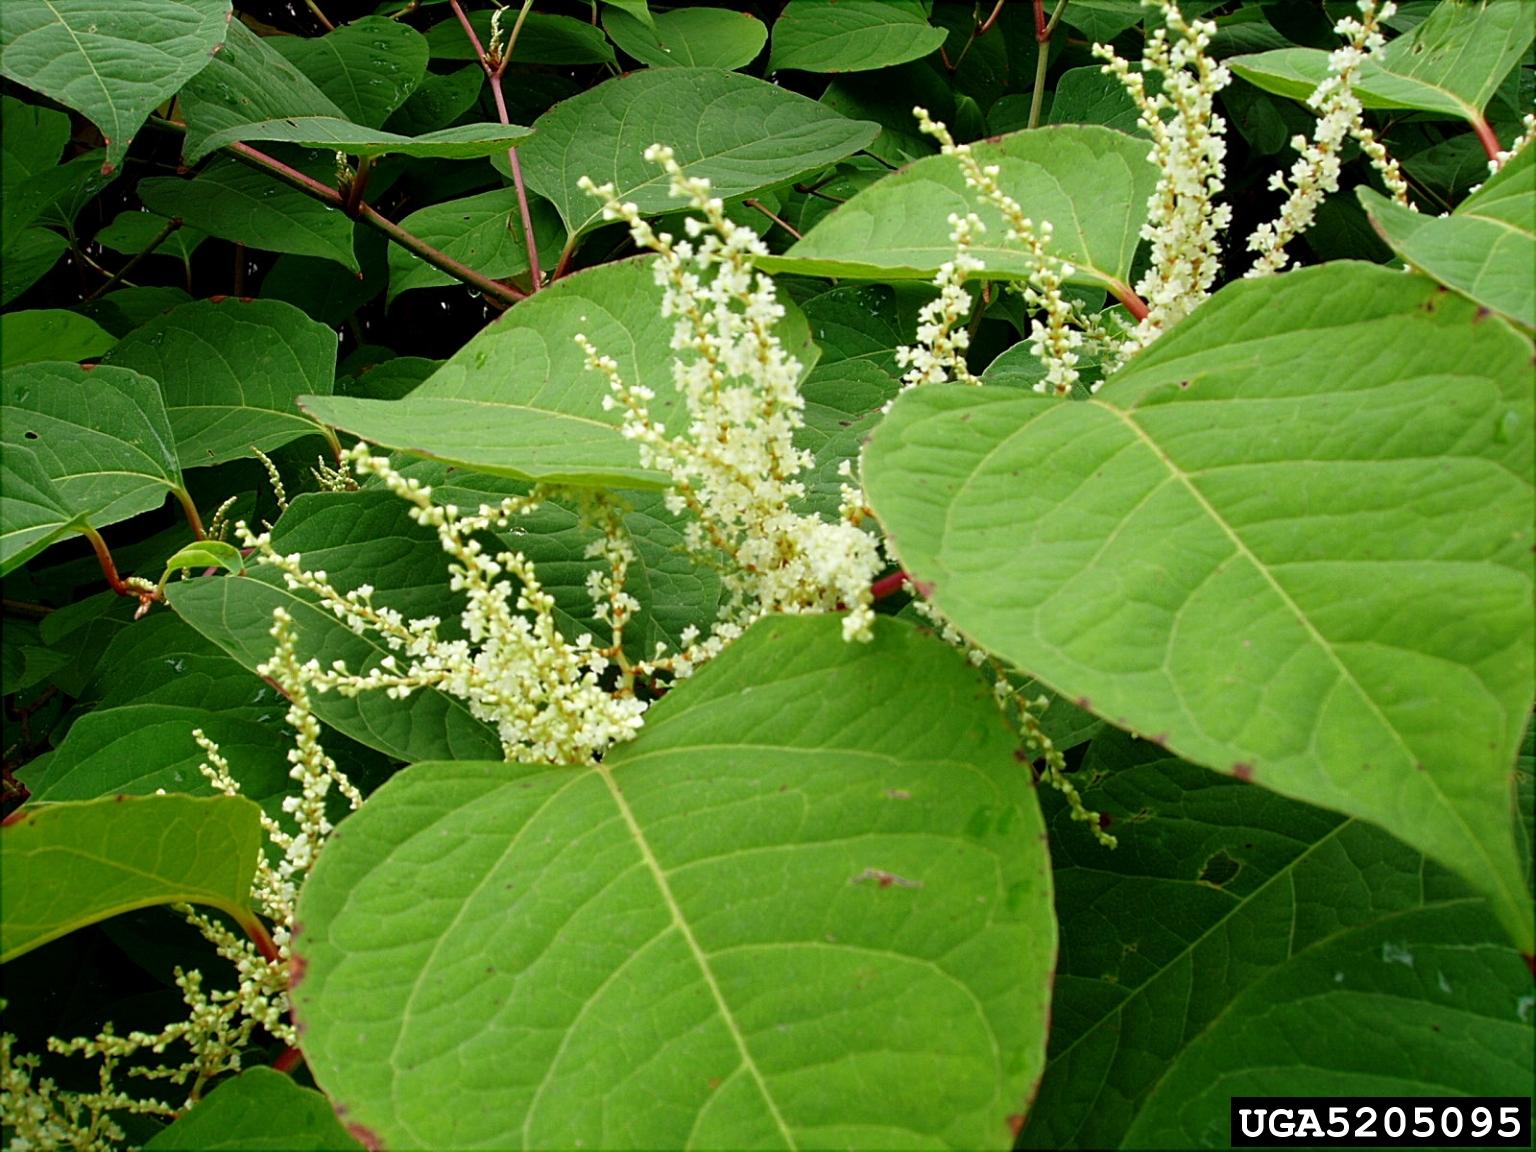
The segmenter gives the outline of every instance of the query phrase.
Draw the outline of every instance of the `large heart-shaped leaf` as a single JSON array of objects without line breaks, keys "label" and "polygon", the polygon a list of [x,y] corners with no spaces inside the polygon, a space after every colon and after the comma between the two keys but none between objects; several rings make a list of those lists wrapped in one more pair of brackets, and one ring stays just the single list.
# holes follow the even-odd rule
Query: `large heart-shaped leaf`
[{"label": "large heart-shaped leaf", "polygon": [[89,369],[63,362],[38,362],[7,369],[0,376],[0,399],[3,415],[0,440],[9,452],[14,446],[31,450],[67,509],[99,528],[160,506],[168,492],[183,488],[170,427],[156,381],[126,368],[105,366]]},{"label": "large heart-shaped leaf", "polygon": [[[382,1144],[424,1147],[1006,1147],[1041,1064],[1054,937],[1042,832],[1029,775],[984,683],[956,652],[900,623],[883,621],[870,645],[844,644],[835,618],[779,618],[761,622],[717,660],[655,707],[642,736],[586,769],[460,763],[424,765],[400,772],[336,832],[303,891],[297,947],[305,974],[293,993],[308,1060],[320,1086]],[[458,1061],[467,1026],[477,1061]]]},{"label": "large heart-shaped leaf", "polygon": [[242,921],[248,919],[250,890],[262,835],[258,807],[248,799],[224,796],[205,798],[166,795],[108,798],[28,807],[0,829],[0,897],[5,907],[0,926],[0,961],[9,960],[78,928],[136,908],[181,902],[211,905]]},{"label": "large heart-shaped leaf", "polygon": [[107,146],[106,168],[119,165],[132,139],[152,111],[206,67],[232,27],[230,0],[116,0],[107,6],[92,0],[6,0],[0,11],[0,73],[80,112],[100,128]]},{"label": "large heart-shaped leaf", "polygon": [[774,23],[769,70],[789,69],[836,73],[863,71],[891,66],[924,57],[943,44],[948,33],[927,21],[931,4],[920,0],[841,0],[833,5],[820,0],[790,0]]},{"label": "large heart-shaped leaf", "polygon": [[[1530,6],[1523,0],[1474,0],[1470,3],[1440,3],[1412,32],[1389,42],[1384,49],[1362,64],[1352,88],[1366,108],[1415,109],[1481,122],[1483,110],[1505,77],[1527,51],[1536,32]],[[1297,99],[1307,99],[1318,83],[1329,76],[1329,53],[1321,49],[1297,47],[1231,58],[1226,64],[1238,75],[1266,91]]]},{"label": "large heart-shaped leaf", "polygon": [[1510,767],[1533,692],[1533,409],[1527,341],[1427,280],[1368,265],[1340,264],[1227,288],[1084,403],[1028,397],[1007,389],[925,386],[902,395],[863,461],[867,489],[896,554],[964,633],[1105,718],[1157,738],[1188,759],[1379,824],[1485,891],[1522,950],[1534,950],[1530,902],[1514,848]]},{"label": "large heart-shaped leaf", "polygon": [[1155,746],[1113,732],[1094,741],[1077,778],[1102,781],[1084,791],[1084,802],[1111,818],[1122,837],[1119,851],[1105,852],[1054,797],[1047,797],[1063,947],[1055,984],[1051,1054],[1021,1148],[1229,1147],[1229,1096],[1526,1094],[1531,1080],[1530,975],[1484,903],[1453,877],[1376,828],[1253,788],[1174,759]]},{"label": "large heart-shaped leaf", "polygon": [[173,177],[150,177],[139,182],[138,193],[145,205],[163,216],[180,218],[198,229],[225,240],[267,250],[331,259],[355,273],[360,270],[353,243],[353,220],[324,203],[233,157],[216,157],[191,180]]},{"label": "large heart-shaped leaf", "polygon": [[[627,382],[649,386],[657,395],[650,408],[655,419],[674,427],[683,403],[671,378],[671,325],[658,322],[661,290],[654,282],[649,257],[603,265],[562,279],[512,308],[473,339],[406,398],[395,402],[342,397],[304,398],[303,405],[314,417],[374,443],[496,475],[572,484],[646,488],[667,486],[670,477],[641,465],[637,448],[619,433],[619,413],[605,411],[606,381],[586,368],[575,335],[583,332],[604,353],[616,359]],[[781,340],[808,368],[816,356],[803,315],[786,300],[787,317],[781,323]]]},{"label": "large heart-shaped leaf", "polygon": [[[1062,125],[1015,133],[975,147],[977,161],[1001,166],[1000,181],[1033,220],[1053,223],[1052,252],[1077,267],[1069,282],[1103,286],[1128,279],[1148,198],[1156,186],[1157,172],[1147,159],[1147,141],[1094,125]],[[761,265],[771,271],[876,279],[927,279],[955,255],[947,216],[975,211],[989,228],[972,250],[986,263],[985,277],[1027,276],[1032,262],[1018,249],[1005,245],[1002,215],[967,189],[957,161],[945,156],[923,158],[853,197],[818,224],[782,256],[764,258]]]},{"label": "large heart-shaped leaf", "polygon": [[154,319],[125,338],[111,352],[105,362],[133,369],[159,380],[182,467],[210,465],[249,456],[253,447],[267,452],[297,438],[323,432],[295,408],[295,397],[308,393],[330,394],[333,384],[337,337],[332,329],[312,321],[295,307],[277,300],[243,300],[195,301]]},{"label": "large heart-shaped leaf", "polygon": [[1530,272],[1536,265],[1536,149],[1527,147],[1445,218],[1416,213],[1361,185],[1356,192],[1376,229],[1404,261],[1436,279],[1529,328],[1536,328],[1536,279]]},{"label": "large heart-shaped leaf", "polygon": [[[310,570],[324,570],[333,585],[346,591],[366,583],[376,587],[378,603],[398,609],[406,619],[435,616],[446,621],[444,633],[456,633],[457,602],[445,585],[445,558],[434,534],[409,521],[404,502],[382,491],[357,494],[309,494],[295,499],[273,530],[273,546],[285,554],[299,553]],[[168,585],[167,600],[183,619],[249,670],[268,660],[273,653],[272,610],[280,605],[293,616],[299,651],[327,666],[341,658],[356,672],[373,668],[389,651],[375,637],[358,635],[308,595],[289,591],[274,569],[251,564],[245,576],[202,578]],[[331,692],[313,697],[315,714],[346,735],[393,758],[409,761],[445,757],[499,757],[502,749],[493,729],[472,715],[462,700],[425,688],[400,702],[373,691],[350,699]]]},{"label": "large heart-shaped leaf", "polygon": [[576,185],[584,174],[599,183],[612,182],[620,199],[635,202],[645,212],[665,212],[678,206],[669,194],[669,178],[641,155],[654,142],[674,148],[677,162],[692,176],[710,178],[717,195],[730,198],[779,183],[839,160],[868,145],[878,132],[877,124],[849,120],[809,99],[754,78],[723,70],[674,68],[647,70],[607,81],[556,106],[534,123],[535,137],[519,151],[527,184],[554,203],[573,239],[602,224],[600,206]]},{"label": "large heart-shaped leaf", "polygon": [[381,16],[365,16],[316,38],[274,37],[270,46],[302,71],[342,112],[348,121],[375,129],[410,96],[425,76],[430,53],[425,37],[407,24]]}]

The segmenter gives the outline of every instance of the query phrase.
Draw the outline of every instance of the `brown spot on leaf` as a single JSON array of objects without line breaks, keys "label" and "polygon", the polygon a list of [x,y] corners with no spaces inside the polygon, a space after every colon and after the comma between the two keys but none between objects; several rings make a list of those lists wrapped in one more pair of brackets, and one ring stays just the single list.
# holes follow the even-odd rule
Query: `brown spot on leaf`
[{"label": "brown spot on leaf", "polygon": [[936,589],[934,583],[909,578],[914,587],[921,596],[926,599],[931,599]]},{"label": "brown spot on leaf", "polygon": [[297,988],[305,977],[307,970],[307,961],[301,954],[291,953],[289,963],[289,987],[291,991]]},{"label": "brown spot on leaf", "polygon": [[1025,1121],[1025,1115],[1016,1113],[1009,1115],[1006,1119],[1006,1123],[1012,1138],[1016,1140],[1022,1132]]},{"label": "brown spot on leaf", "polygon": [[1168,744],[1169,734],[1165,731],[1153,735],[1149,738],[1151,742],[1162,748],[1166,748]]},{"label": "brown spot on leaf", "polygon": [[1252,781],[1254,774],[1254,770],[1253,765],[1245,762],[1237,762],[1232,767],[1232,772],[1234,776],[1240,780],[1247,781]]},{"label": "brown spot on leaf", "polygon": [[1098,820],[1098,827],[1102,830],[1107,830],[1112,826],[1113,820],[1110,814],[1106,813],[1100,813]]},{"label": "brown spot on leaf", "polygon": [[910,800],[911,794],[908,790],[902,789],[891,789],[886,791],[886,796],[894,800]]},{"label": "brown spot on leaf", "polygon": [[924,887],[922,881],[905,878],[881,869],[868,868],[851,879],[849,883],[857,885],[873,881],[881,888],[900,887],[916,889]]},{"label": "brown spot on leaf", "polygon": [[363,1125],[354,1122],[345,1124],[346,1132],[371,1152],[383,1152],[384,1146],[381,1138],[375,1132]]},{"label": "brown spot on leaf", "polygon": [[1077,707],[1084,710],[1090,710],[1092,706],[1091,698],[1085,695],[1077,698],[1075,702]]},{"label": "brown spot on leaf", "polygon": [[1028,762],[1030,758],[1028,750],[1022,747],[1018,747],[1013,750],[1013,757],[1016,761],[1021,763]]}]

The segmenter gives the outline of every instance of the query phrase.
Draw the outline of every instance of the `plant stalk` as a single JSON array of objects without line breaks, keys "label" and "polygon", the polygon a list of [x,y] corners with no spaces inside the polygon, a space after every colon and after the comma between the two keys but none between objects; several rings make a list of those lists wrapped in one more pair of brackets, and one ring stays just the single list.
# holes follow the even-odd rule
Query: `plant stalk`
[{"label": "plant stalk", "polygon": [[1033,0],[1036,26],[1037,52],[1037,62],[1034,87],[1031,96],[1031,104],[1027,128],[1032,129],[1038,127],[1042,110],[1045,83],[1049,62],[1049,46],[1052,35],[1065,10],[1068,0],[1059,0],[1048,21],[1045,15],[1044,0]]},{"label": "plant stalk", "polygon": [[169,238],[171,234],[183,226],[182,218],[177,217],[169,220],[144,249],[135,254],[125,265],[102,284],[87,295],[82,302],[88,302],[96,299],[122,280],[146,257],[150,255]]}]

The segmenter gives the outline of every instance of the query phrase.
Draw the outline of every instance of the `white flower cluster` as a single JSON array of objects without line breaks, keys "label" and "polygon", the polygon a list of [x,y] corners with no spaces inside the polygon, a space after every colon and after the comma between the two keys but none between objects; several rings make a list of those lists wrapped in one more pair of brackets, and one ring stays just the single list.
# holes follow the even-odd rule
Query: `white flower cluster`
[{"label": "white flower cluster", "polygon": [[1357,0],[1362,19],[1346,17],[1337,22],[1334,30],[1348,41],[1329,55],[1329,74],[1308,97],[1308,104],[1320,115],[1310,142],[1298,134],[1290,143],[1301,154],[1291,168],[1289,180],[1279,171],[1272,175],[1269,187],[1289,194],[1276,221],[1259,225],[1248,239],[1248,247],[1259,254],[1246,276],[1261,277],[1284,270],[1289,262],[1284,247],[1310,227],[1325,196],[1338,190],[1342,148],[1345,140],[1353,135],[1382,177],[1394,200],[1412,209],[1405,180],[1397,164],[1364,121],[1362,105],[1352,87],[1363,64],[1386,44],[1379,25],[1396,11],[1393,0]]},{"label": "white flower cluster", "polygon": [[[667,505],[676,514],[692,514],[684,529],[686,543],[696,554],[723,557],[724,605],[710,636],[701,641],[689,635],[689,647],[670,667],[684,675],[697,659],[710,656],[754,620],[766,614],[845,610],[844,637],[867,638],[873,618],[869,585],[882,566],[876,542],[849,518],[833,523],[792,509],[806,491],[798,476],[814,461],[792,441],[803,422],[798,361],[782,347],[775,328],[784,313],[771,278],[754,271],[753,260],[768,251],[754,231],[731,220],[706,180],[687,177],[669,148],[654,144],[644,155],[670,175],[672,193],[700,214],[686,219],[686,240],[652,230],[634,204],[619,202],[611,185],[598,186],[584,176],[579,186],[603,203],[604,219],[625,221],[637,246],[656,252],[655,277],[664,290],[662,315],[673,320],[673,382],[686,403],[688,426],[674,435],[650,415],[651,389],[624,381],[616,362],[579,336],[590,369],[605,375],[611,390],[609,405],[623,408],[623,433],[638,444],[643,462],[672,476]],[[862,509],[862,494],[845,485],[845,509]]]},{"label": "white flower cluster", "polygon": [[1536,114],[1528,113],[1522,117],[1522,131],[1507,149],[1498,151],[1489,162],[1489,174],[1495,174],[1515,156],[1536,141]]},{"label": "white flower cluster", "polygon": [[[1206,53],[1217,26],[1209,21],[1186,21],[1174,0],[1142,0],[1145,6],[1159,8],[1165,24],[1149,34],[1138,73],[1104,44],[1095,44],[1093,53],[1107,61],[1102,71],[1117,77],[1140,109],[1138,123],[1154,140],[1149,159],[1158,169],[1158,184],[1149,200],[1141,236],[1151,242],[1151,264],[1135,288],[1147,306],[1147,313],[1121,350],[1122,359],[1150,343],[1208,298],[1221,267],[1221,236],[1231,224],[1231,207],[1215,202],[1225,187],[1225,120],[1214,111],[1214,95],[1230,83],[1230,72]],[[1163,86],[1157,95],[1148,94],[1144,76],[1159,73]]]},{"label": "white flower cluster", "polygon": [[519,551],[487,554],[478,534],[507,529],[514,518],[536,510],[544,494],[511,497],[471,513],[433,503],[431,488],[396,471],[387,457],[372,456],[361,444],[347,455],[358,474],[378,476],[389,490],[411,504],[410,517],[434,530],[449,557],[450,590],[465,593],[462,640],[442,638],[437,617],[406,620],[397,610],[373,604],[373,587],[364,584],[344,593],[333,586],[324,571],[307,571],[299,554],[278,554],[268,533],[257,535],[241,528],[243,543],[255,549],[259,560],[278,569],[291,589],[307,591],[358,635],[374,633],[390,651],[372,669],[357,672],[340,660],[323,669],[315,659],[302,666],[303,679],[320,691],[334,690],[349,696],[380,689],[397,699],[427,686],[464,700],[474,716],[495,725],[508,761],[583,765],[640,729],[645,703],[635,698],[627,675],[613,691],[603,681],[611,666],[622,659],[622,627],[637,605],[622,589],[624,571],[633,558],[628,542],[613,531],[599,548],[612,564],[611,574],[592,582],[600,596],[599,615],[614,627],[613,643],[600,648],[588,633],[567,641],[556,623],[554,598],[542,586],[531,562]]},{"label": "white flower cluster", "polygon": [[941,265],[933,281],[940,293],[919,311],[914,346],[898,346],[895,356],[900,367],[907,369],[902,378],[904,389],[925,383],[938,383],[955,380],[967,383],[980,383],[966,365],[965,354],[970,342],[970,334],[966,324],[974,299],[963,286],[969,276],[984,269],[984,263],[971,252],[976,237],[985,231],[985,225],[973,212],[962,216],[953,213],[947,218],[951,228],[950,239],[956,250],[955,258]]},{"label": "white flower cluster", "polygon": [[[1045,317],[1032,318],[1029,340],[1033,352],[1047,370],[1035,390],[1068,396],[1077,381],[1084,322],[1079,310],[1062,295],[1062,287],[1077,269],[1048,252],[1053,226],[1048,220],[1037,224],[1025,215],[1019,203],[1000,187],[1000,165],[980,165],[968,144],[957,144],[945,125],[933,119],[924,107],[913,108],[921,131],[938,139],[943,154],[957,159],[967,185],[1000,211],[1007,226],[1005,240],[1019,246],[1031,264],[1024,284],[1015,286],[1027,304]],[[916,347],[899,349],[897,355],[915,366],[904,379],[908,385],[945,379],[946,368],[958,381],[975,382],[960,355],[969,342],[955,340],[965,331],[951,332],[958,315],[956,290],[968,274],[982,270],[982,262],[968,252],[975,235],[984,231],[983,222],[972,214],[964,218],[949,217],[958,251],[955,261],[942,267],[935,281],[941,296],[925,308],[926,323],[919,326]],[[964,293],[964,308],[969,309],[970,297]]]}]

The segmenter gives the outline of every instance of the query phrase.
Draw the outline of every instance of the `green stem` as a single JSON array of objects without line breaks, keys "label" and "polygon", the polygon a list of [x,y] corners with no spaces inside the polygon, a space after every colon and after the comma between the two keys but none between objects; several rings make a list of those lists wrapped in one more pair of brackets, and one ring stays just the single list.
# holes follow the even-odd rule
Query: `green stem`
[{"label": "green stem", "polygon": [[206,532],[197,509],[186,488],[178,487],[172,490],[183,510],[189,525],[193,532],[196,539],[201,540],[208,538]]},{"label": "green stem", "polygon": [[1037,63],[1028,124],[1029,130],[1038,127],[1042,110],[1044,90],[1049,63],[1049,48],[1051,37],[1067,6],[1067,0],[1059,0],[1048,22],[1044,14],[1044,0],[1034,0],[1037,34]]}]

